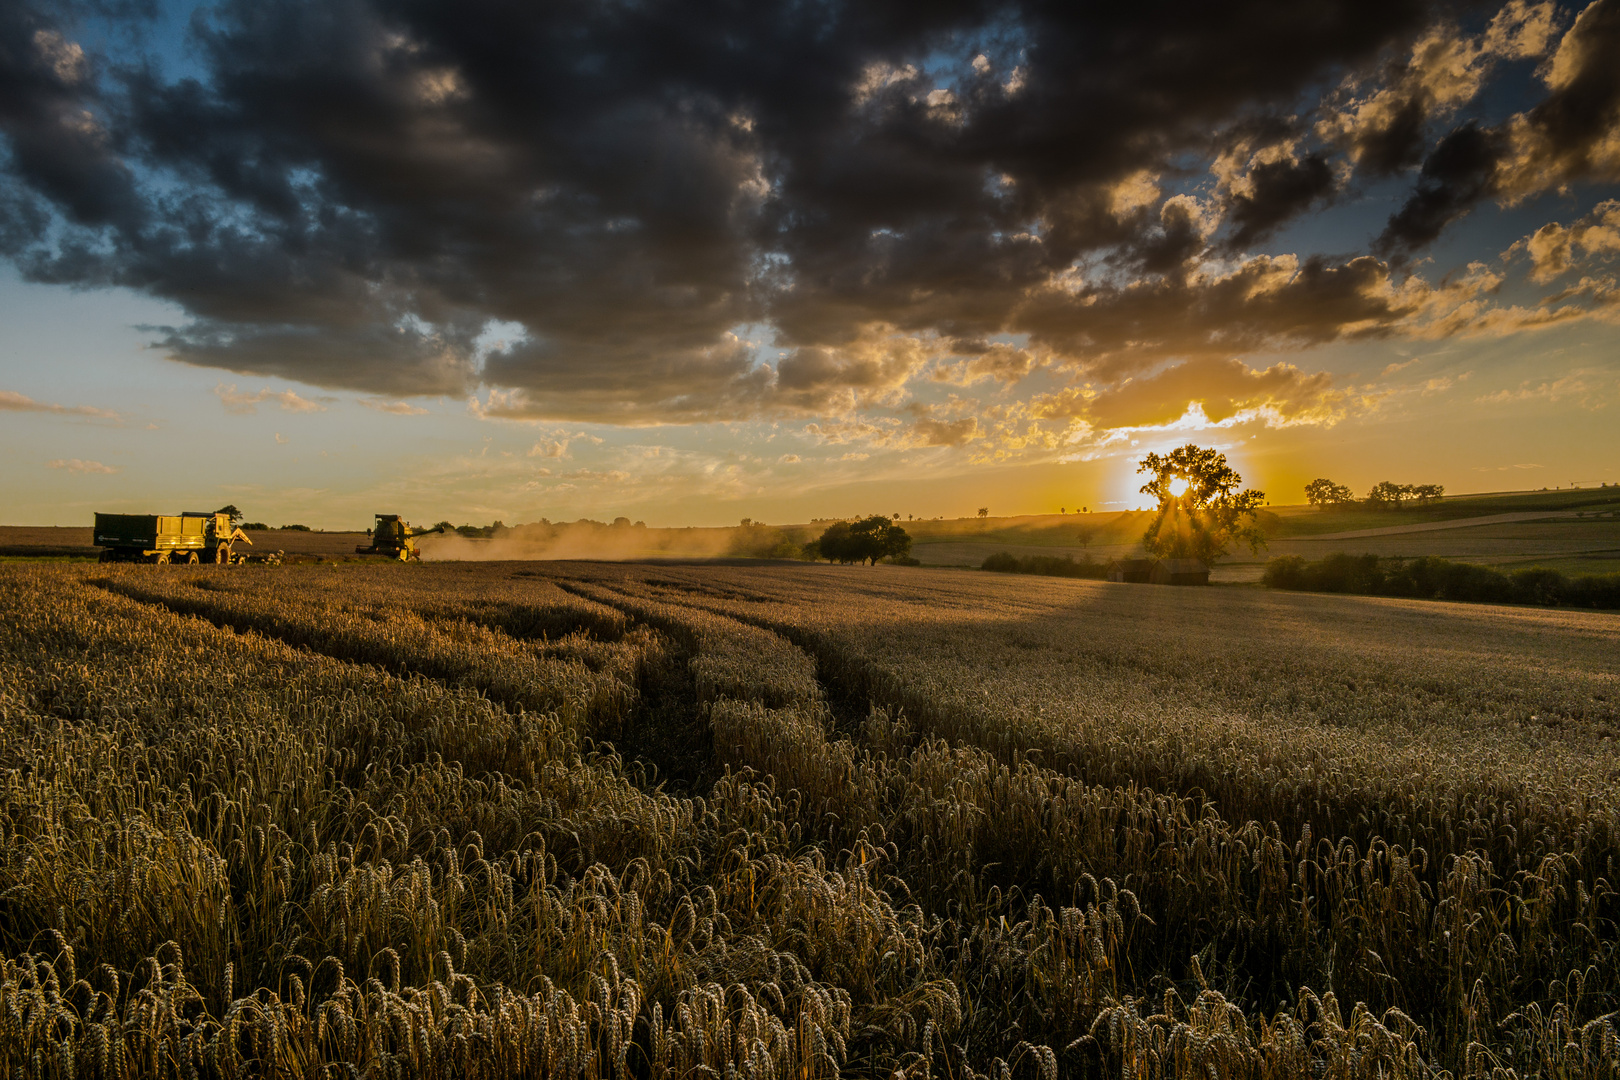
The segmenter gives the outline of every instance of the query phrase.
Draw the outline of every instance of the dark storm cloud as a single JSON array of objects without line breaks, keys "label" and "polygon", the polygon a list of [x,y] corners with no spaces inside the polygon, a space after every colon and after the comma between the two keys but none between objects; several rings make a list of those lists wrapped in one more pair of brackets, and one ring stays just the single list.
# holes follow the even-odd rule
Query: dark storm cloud
[{"label": "dark storm cloud", "polygon": [[1359,155],[1359,165],[1374,176],[1391,174],[1421,161],[1423,156],[1423,141],[1429,123],[1431,106],[1422,96],[1411,96],[1398,104],[1378,123],[1370,124],[1355,136],[1355,148]]},{"label": "dark storm cloud", "polygon": [[1218,358],[1275,346],[1311,346],[1338,340],[1381,336],[1418,311],[1416,299],[1393,290],[1388,265],[1366,255],[1341,265],[1322,259],[1256,257],[1226,276],[1194,280],[1162,279],[1123,287],[1099,286],[1079,291],[1051,288],[1034,293],[1018,315],[1034,341],[1099,378],[1111,381],[1135,376],[1173,357]]},{"label": "dark storm cloud", "polygon": [[1416,189],[1373,244],[1376,251],[1399,254],[1422,248],[1482,200],[1493,195],[1513,199],[1582,179],[1620,180],[1620,0],[1597,0],[1581,12],[1561,41],[1544,74],[1550,89],[1546,97],[1526,112],[1488,129],[1468,120],[1446,135],[1426,157]]},{"label": "dark storm cloud", "polygon": [[[988,339],[1024,332],[1042,345],[1042,363],[1123,365],[1134,340],[1201,353],[1248,341],[1317,341],[1375,331],[1400,315],[1373,260],[1246,263],[1218,278],[1198,268],[1211,247],[1236,252],[1335,194],[1335,143],[1252,159],[1241,190],[1201,203],[1159,182],[1237,138],[1303,138],[1291,116],[1303,96],[1404,54],[1448,12],[1396,0],[1084,6],[1049,2],[827,3],[511,4],[495,0],[226,0],[192,21],[193,77],[177,78],[139,55],[87,56],[75,42],[72,11],[14,4],[0,8],[0,123],[6,132],[0,250],[36,281],[132,287],[181,305],[192,321],[157,335],[173,356],[190,363],[389,395],[492,391],[486,415],[648,422],[833,411],[886,403],[931,360],[921,341],[962,359],[955,378],[1016,380],[1035,356]],[[1606,87],[1591,60],[1608,24],[1588,11],[1575,26],[1589,41],[1535,123],[1559,162],[1603,125]],[[1362,157],[1376,170],[1408,161],[1414,136],[1400,111],[1363,127]],[[1391,248],[1418,244],[1490,187],[1409,214]],[[772,369],[732,329],[766,325],[787,354]],[[495,323],[524,328],[501,348],[483,341]],[[1450,182],[1427,167],[1418,194]]]},{"label": "dark storm cloud", "polygon": [[1399,211],[1393,215],[1375,243],[1375,250],[1385,253],[1395,253],[1417,249],[1434,241],[1445,227],[1494,190],[1496,169],[1506,142],[1499,133],[1483,130],[1475,124],[1468,124],[1447,135],[1425,161],[1416,189]]},{"label": "dark storm cloud", "polygon": [[1564,180],[1599,176],[1608,180],[1620,176],[1620,0],[1598,0],[1581,13],[1554,57],[1549,75],[1552,92],[1535,106],[1513,134],[1521,158],[1511,163],[1517,175],[1504,179],[1507,184],[1522,188],[1552,175]]},{"label": "dark storm cloud", "polygon": [[116,153],[113,136],[87,108],[95,94],[93,65],[80,46],[63,35],[52,21],[20,5],[0,6],[0,123],[8,137],[9,171],[21,185],[22,195],[12,194],[4,236],[13,243],[43,230],[46,218],[33,194],[43,194],[74,223],[87,226],[111,226],[127,234],[140,231],[145,216],[129,170]]},{"label": "dark storm cloud", "polygon": [[1319,152],[1312,152],[1299,161],[1275,161],[1258,165],[1249,172],[1250,190],[1232,199],[1228,216],[1234,227],[1227,237],[1227,245],[1234,250],[1241,250],[1270,234],[1274,230],[1332,193],[1336,184],[1328,157]]}]

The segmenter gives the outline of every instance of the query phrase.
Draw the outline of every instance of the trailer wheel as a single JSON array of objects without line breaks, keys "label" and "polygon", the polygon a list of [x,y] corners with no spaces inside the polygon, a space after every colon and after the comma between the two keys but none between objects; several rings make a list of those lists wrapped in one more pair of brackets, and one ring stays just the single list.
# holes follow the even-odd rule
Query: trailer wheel
[{"label": "trailer wheel", "polygon": [[200,562],[199,554],[195,551],[191,551],[183,560],[185,565],[194,566],[198,565]]},{"label": "trailer wheel", "polygon": [[153,560],[156,565],[165,566],[170,564],[171,560],[171,554],[166,551],[157,554]]},{"label": "trailer wheel", "polygon": [[215,555],[215,563],[219,565],[228,565],[232,562],[231,555],[231,550],[228,544],[221,544],[216,548]]}]

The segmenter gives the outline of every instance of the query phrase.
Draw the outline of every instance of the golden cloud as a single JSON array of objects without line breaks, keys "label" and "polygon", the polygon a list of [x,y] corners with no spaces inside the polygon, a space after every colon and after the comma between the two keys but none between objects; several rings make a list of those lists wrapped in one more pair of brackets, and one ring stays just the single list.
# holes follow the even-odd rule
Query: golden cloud
[{"label": "golden cloud", "polygon": [[1196,359],[1175,366],[1149,377],[1129,380],[1118,387],[1095,395],[1085,403],[1085,417],[1099,428],[1166,426],[1177,422],[1195,405],[1212,426],[1253,417],[1273,426],[1301,424],[1332,424],[1342,417],[1343,394],[1333,388],[1331,376],[1325,372],[1307,373],[1287,362],[1255,370],[1235,359]]}]

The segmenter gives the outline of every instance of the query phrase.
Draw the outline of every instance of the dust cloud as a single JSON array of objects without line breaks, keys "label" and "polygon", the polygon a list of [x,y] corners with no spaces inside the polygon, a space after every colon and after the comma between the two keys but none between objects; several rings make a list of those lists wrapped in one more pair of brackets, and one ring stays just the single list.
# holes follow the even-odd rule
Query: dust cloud
[{"label": "dust cloud", "polygon": [[490,538],[470,538],[452,533],[422,536],[416,542],[423,561],[594,560],[623,561],[663,558],[715,558],[731,556],[762,556],[793,557],[798,543],[781,530],[760,526],[665,529],[616,524],[610,525],[588,520],[570,523],[539,523],[500,529]]}]

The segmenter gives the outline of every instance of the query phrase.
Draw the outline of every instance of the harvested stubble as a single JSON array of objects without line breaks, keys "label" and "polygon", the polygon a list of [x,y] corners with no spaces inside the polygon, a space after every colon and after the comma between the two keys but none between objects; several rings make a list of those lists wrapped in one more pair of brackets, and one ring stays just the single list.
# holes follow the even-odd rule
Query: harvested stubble
[{"label": "harvested stubble", "polygon": [[[1461,623],[1377,601],[1225,594],[1238,613],[1192,607],[1212,594],[912,572],[510,565],[181,572],[93,567],[0,569],[0,938],[0,1075],[758,1076],[1365,1076],[1616,1075],[1616,799],[1614,617],[1471,615]],[[669,744],[644,738],[648,724],[688,714],[703,724],[710,767],[687,771],[691,798],[662,786]],[[614,745],[652,751],[626,762]]]}]

